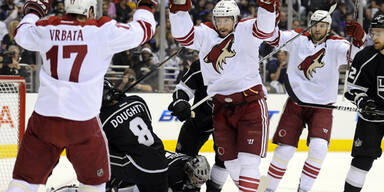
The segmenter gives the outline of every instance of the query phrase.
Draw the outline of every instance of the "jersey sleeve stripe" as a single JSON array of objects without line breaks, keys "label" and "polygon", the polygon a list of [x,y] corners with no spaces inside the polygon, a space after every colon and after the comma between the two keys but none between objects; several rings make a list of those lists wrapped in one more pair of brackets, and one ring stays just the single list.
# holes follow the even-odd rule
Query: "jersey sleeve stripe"
[{"label": "jersey sleeve stripe", "polygon": [[146,42],[151,39],[153,34],[152,33],[151,28],[151,24],[148,23],[144,21],[140,20],[138,22],[142,28],[144,32],[144,36],[142,41],[141,44],[145,43]]},{"label": "jersey sleeve stripe", "polygon": [[279,45],[280,35],[280,31],[278,31],[278,35],[274,40],[270,41],[267,41],[265,42],[272,46],[277,47]]},{"label": "jersey sleeve stripe", "polygon": [[273,34],[275,30],[270,33],[266,33],[260,30],[259,29],[257,25],[257,22],[254,22],[253,29],[253,36],[258,37],[256,38],[264,39],[272,37]]},{"label": "jersey sleeve stripe", "polygon": [[178,38],[175,38],[175,40],[179,43],[184,46],[188,46],[193,44],[194,36],[194,27],[192,27],[192,28],[188,34],[186,36]]}]

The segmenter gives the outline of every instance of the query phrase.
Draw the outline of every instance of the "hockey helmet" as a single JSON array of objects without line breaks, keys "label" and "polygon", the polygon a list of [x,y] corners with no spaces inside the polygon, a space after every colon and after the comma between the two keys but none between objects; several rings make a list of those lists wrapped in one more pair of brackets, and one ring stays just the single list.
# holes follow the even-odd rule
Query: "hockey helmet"
[{"label": "hockey helmet", "polygon": [[234,22],[235,24],[240,16],[240,10],[237,4],[234,0],[220,0],[215,6],[213,10],[213,23],[216,27],[215,18],[218,17],[233,17]]},{"label": "hockey helmet", "polygon": [[332,19],[330,15],[329,16],[328,11],[322,10],[318,10],[316,11],[312,14],[312,15],[310,19],[310,23],[312,23],[314,21],[318,21],[322,20],[322,22],[328,23],[328,28],[330,28],[332,23]]},{"label": "hockey helmet", "polygon": [[210,173],[210,166],[208,161],[205,156],[197,155],[196,157],[192,158],[188,161],[186,162],[185,167],[185,172],[187,176],[186,186],[191,189],[198,188],[199,188],[209,179]]},{"label": "hockey helmet", "polygon": [[96,9],[97,1],[95,0],[65,0],[64,5],[65,3],[65,9],[66,13],[78,14],[83,15],[89,17],[89,11],[92,6],[95,14],[96,14]]},{"label": "hockey helmet", "polygon": [[114,100],[118,100],[120,96],[121,92],[119,90],[115,89],[113,83],[110,81],[106,79],[104,79],[103,95],[102,102],[102,106],[109,105]]},{"label": "hockey helmet", "polygon": [[384,14],[381,14],[377,16],[371,21],[371,25],[370,28],[384,28]]}]

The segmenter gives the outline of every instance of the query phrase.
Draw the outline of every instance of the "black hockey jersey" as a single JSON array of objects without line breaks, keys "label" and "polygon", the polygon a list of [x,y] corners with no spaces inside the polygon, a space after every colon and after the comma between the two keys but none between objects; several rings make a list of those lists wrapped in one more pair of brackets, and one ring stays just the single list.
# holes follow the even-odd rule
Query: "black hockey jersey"
[{"label": "black hockey jersey", "polygon": [[[345,94],[346,98],[356,104],[357,98],[363,95],[365,95],[374,100],[376,105],[379,110],[384,110],[384,55],[378,51],[372,46],[368,46],[356,54],[349,72],[348,79],[348,90]],[[360,113],[359,115],[363,118],[365,117],[362,117]]]},{"label": "black hockey jersey", "polygon": [[[200,69],[200,64],[199,60],[198,60],[191,64],[191,65],[189,69],[183,76],[180,83],[177,85],[176,90],[180,89],[187,93],[189,97],[190,98],[194,97],[194,101],[193,103],[195,104],[207,96],[207,86],[204,85],[203,78]],[[206,127],[203,125],[212,125],[212,104],[211,100],[207,100],[207,101],[200,105],[194,110],[196,115],[196,119],[202,127]]]},{"label": "black hockey jersey", "polygon": [[102,107],[99,115],[103,129],[107,136],[110,153],[112,155],[138,155],[142,156],[143,151],[142,148],[145,147],[152,151],[156,151],[162,155],[165,153],[163,144],[156,134],[153,133],[151,122],[151,115],[147,105],[141,97],[137,96],[123,96],[116,105],[110,106]]}]

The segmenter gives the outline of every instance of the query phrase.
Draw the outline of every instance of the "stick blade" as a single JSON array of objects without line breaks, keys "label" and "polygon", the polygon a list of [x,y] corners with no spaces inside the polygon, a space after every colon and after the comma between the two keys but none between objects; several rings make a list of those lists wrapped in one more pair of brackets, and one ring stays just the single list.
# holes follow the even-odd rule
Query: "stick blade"
[{"label": "stick blade", "polygon": [[337,6],[337,3],[335,3],[330,7],[329,12],[329,14],[333,13]]}]

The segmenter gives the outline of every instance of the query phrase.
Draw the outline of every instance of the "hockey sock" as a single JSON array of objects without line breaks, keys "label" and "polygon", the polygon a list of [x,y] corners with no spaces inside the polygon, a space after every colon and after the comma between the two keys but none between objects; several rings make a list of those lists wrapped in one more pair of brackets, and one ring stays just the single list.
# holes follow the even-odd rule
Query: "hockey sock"
[{"label": "hockey sock", "polygon": [[34,192],[38,191],[39,185],[40,184],[31,184],[25,181],[16,179],[13,179],[9,184],[7,192]]},{"label": "hockey sock", "polygon": [[220,167],[214,164],[211,170],[210,180],[214,183],[221,187],[220,188],[220,190],[226,181],[229,174],[227,170],[224,168]]},{"label": "hockey sock", "polygon": [[268,174],[269,183],[267,189],[274,191],[277,189],[278,185],[286,171],[288,164],[289,161],[293,156],[297,148],[292,146],[279,144],[277,148],[275,149],[274,154],[269,167]]},{"label": "hockey sock", "polygon": [[107,183],[105,183],[98,185],[87,185],[80,182],[78,192],[105,192],[106,184]]},{"label": "hockey sock", "polygon": [[224,164],[226,168],[226,169],[231,177],[236,186],[239,186],[239,182],[240,168],[240,163],[238,159],[234,159],[234,160],[225,161]]},{"label": "hockey sock", "polygon": [[259,167],[261,159],[260,156],[248,153],[242,152],[238,153],[238,158],[240,162],[241,167],[239,181],[239,187],[240,191],[249,192],[256,192],[259,184],[260,178]]},{"label": "hockey sock", "polygon": [[354,157],[351,163],[351,167],[348,173],[346,178],[344,191],[347,192],[356,192],[360,191],[363,186],[365,181],[366,175],[372,166],[373,162],[376,159],[372,157]]},{"label": "hockey sock", "polygon": [[300,180],[300,189],[302,189],[306,191],[310,191],[320,171],[322,164],[322,163],[326,156],[328,149],[328,143],[326,140],[319,138],[310,138],[310,140],[308,156],[307,160],[305,162],[302,172]]}]

